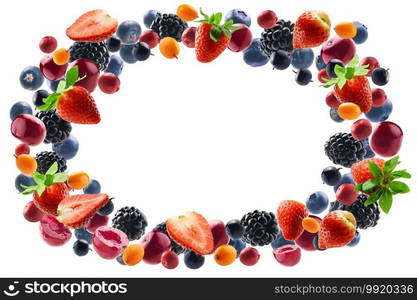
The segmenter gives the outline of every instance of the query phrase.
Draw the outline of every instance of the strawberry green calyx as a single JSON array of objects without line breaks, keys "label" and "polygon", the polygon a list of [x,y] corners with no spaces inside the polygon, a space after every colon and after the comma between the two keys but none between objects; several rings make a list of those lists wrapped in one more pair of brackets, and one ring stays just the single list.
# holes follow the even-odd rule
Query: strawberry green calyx
[{"label": "strawberry green calyx", "polygon": [[236,30],[241,29],[241,26],[239,26],[233,25],[233,20],[230,20],[224,23],[225,24],[220,24],[220,23],[222,19],[222,13],[220,12],[213,14],[209,16],[203,12],[201,8],[200,7],[200,12],[201,14],[204,18],[195,22],[204,23],[211,25],[212,27],[210,31],[210,37],[213,41],[217,42],[221,37],[223,34],[229,38],[231,38],[232,34],[232,32]]},{"label": "strawberry green calyx", "polygon": [[379,207],[386,213],[388,213],[392,205],[393,199],[393,195],[409,193],[410,189],[408,185],[397,179],[403,178],[407,179],[411,178],[411,174],[404,170],[394,170],[400,163],[398,155],[385,162],[384,167],[381,168],[371,161],[368,162],[370,171],[374,178],[370,179],[363,183],[355,185],[355,190],[363,192],[369,196],[365,203],[365,207],[378,201]]},{"label": "strawberry green calyx", "polygon": [[78,66],[75,66],[68,70],[65,77],[65,80],[61,80],[58,85],[56,92],[48,96],[47,98],[43,99],[44,103],[44,104],[38,107],[39,110],[44,111],[48,111],[56,108],[58,100],[63,93],[71,89],[74,85],[74,84],[83,79],[84,78],[79,78],[79,73]]},{"label": "strawberry green calyx", "polygon": [[365,65],[359,66],[359,56],[355,55],[351,61],[344,67],[339,65],[335,65],[334,71],[337,76],[336,78],[329,78],[331,79],[323,78],[326,82],[321,86],[328,88],[332,86],[337,85],[339,89],[342,89],[345,84],[346,84],[347,80],[352,79],[357,76],[363,76],[369,73],[369,68],[368,70],[369,65]]},{"label": "strawberry green calyx", "polygon": [[35,191],[40,197],[46,188],[56,183],[61,183],[66,182],[68,177],[66,172],[57,173],[58,169],[58,163],[54,162],[44,175],[36,171],[33,175],[33,179],[37,185],[29,186],[21,185],[25,190],[21,194],[27,195]]}]

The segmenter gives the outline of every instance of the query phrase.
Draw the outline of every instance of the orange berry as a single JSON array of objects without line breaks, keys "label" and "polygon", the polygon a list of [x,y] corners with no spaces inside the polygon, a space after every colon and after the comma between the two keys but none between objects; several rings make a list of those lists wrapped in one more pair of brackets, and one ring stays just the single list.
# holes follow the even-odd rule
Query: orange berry
[{"label": "orange berry", "polygon": [[132,266],[137,264],[143,259],[144,255],[144,247],[139,244],[131,244],[124,250],[123,255],[123,260],[128,266]]},{"label": "orange berry", "polygon": [[16,165],[20,172],[26,175],[31,175],[36,172],[37,166],[37,162],[35,158],[29,155],[25,154],[22,154],[16,157]]},{"label": "orange berry", "polygon": [[316,233],[319,231],[320,227],[320,225],[318,221],[314,218],[310,217],[307,217],[302,220],[302,225],[305,231],[309,232],[310,233]]},{"label": "orange berry", "polygon": [[64,65],[68,63],[70,56],[69,52],[68,50],[64,48],[61,48],[57,50],[52,54],[52,58],[55,64],[58,65]]},{"label": "orange berry", "polygon": [[198,16],[198,13],[196,9],[190,5],[186,4],[181,4],[177,9],[177,13],[178,17],[185,21],[191,21],[195,20]]},{"label": "orange berry", "polygon": [[346,102],[348,103],[343,103],[339,105],[338,109],[338,113],[341,118],[345,120],[352,120],[356,119],[360,116],[361,112],[360,107],[357,105],[358,104]]},{"label": "orange berry", "polygon": [[167,58],[169,59],[178,58],[179,52],[180,52],[180,48],[178,43],[174,38],[170,37],[166,37],[160,40],[159,49],[162,55]]},{"label": "orange berry", "polygon": [[222,266],[226,266],[232,264],[235,260],[237,256],[237,252],[235,248],[233,246],[229,245],[222,245],[218,247],[214,253],[214,258],[217,264],[218,264]]},{"label": "orange berry", "polygon": [[83,172],[75,172],[77,173],[73,173],[68,176],[67,183],[71,189],[80,190],[88,186],[90,179],[87,173]]},{"label": "orange berry", "polygon": [[338,24],[337,24],[335,28],[336,33],[341,37],[341,38],[346,39],[354,38],[357,34],[357,29],[356,25],[350,22],[342,22]]}]

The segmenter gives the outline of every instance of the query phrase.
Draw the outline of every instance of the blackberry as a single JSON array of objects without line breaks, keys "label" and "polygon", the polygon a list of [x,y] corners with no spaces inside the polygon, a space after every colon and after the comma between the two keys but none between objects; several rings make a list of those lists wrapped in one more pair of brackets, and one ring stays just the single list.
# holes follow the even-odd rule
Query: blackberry
[{"label": "blackberry", "polygon": [[241,223],[244,228],[244,231],[242,239],[243,241],[252,245],[253,246],[262,246],[267,245],[271,243],[277,238],[279,231],[276,218],[274,214],[270,212],[262,211],[255,210],[255,211],[248,213],[241,218]]},{"label": "blackberry", "polygon": [[264,30],[261,35],[261,48],[265,54],[269,57],[275,52],[279,50],[283,50],[289,53],[293,51],[293,32],[295,24],[290,21],[279,20],[276,25],[272,28]]},{"label": "blackberry", "polygon": [[167,37],[171,37],[175,39],[179,42],[181,41],[181,37],[184,30],[188,27],[187,23],[174,14],[158,14],[152,23],[150,29],[154,31],[158,34],[161,39]]},{"label": "blackberry", "polygon": [[39,153],[35,156],[37,163],[37,172],[42,173],[40,174],[45,174],[50,167],[54,162],[58,162],[58,171],[56,172],[63,172],[67,169],[66,160],[55,152],[49,151],[44,151]]},{"label": "blackberry", "polygon": [[168,233],[166,227],[166,222],[164,222],[159,224],[152,230],[155,231],[156,231],[164,233],[169,237],[171,241],[171,250],[177,254],[177,255],[181,254],[185,252],[185,249],[174,241],[174,240],[170,238]]},{"label": "blackberry", "polygon": [[138,238],[142,237],[148,224],[147,220],[144,214],[138,209],[134,207],[130,207],[126,206],[118,210],[112,220],[112,226],[117,229],[123,231],[128,237],[129,241],[140,239]]},{"label": "blackberry", "polygon": [[76,42],[69,47],[70,55],[70,62],[74,61],[81,58],[88,59],[96,63],[97,67],[102,71],[106,69],[109,62],[109,52],[105,42],[92,43],[86,42]]},{"label": "blackberry", "polygon": [[366,150],[363,142],[357,140],[349,133],[337,133],[330,137],[328,141],[325,144],[325,153],[333,163],[338,164],[342,166],[350,168],[353,164],[363,160],[366,154]]},{"label": "blackberry", "polygon": [[57,114],[55,110],[48,111],[39,111],[35,116],[40,119],[44,124],[46,128],[46,136],[44,140],[45,144],[54,143],[52,144],[58,143],[64,140],[69,137],[70,133],[71,133],[72,127],[70,123],[64,120]]},{"label": "blackberry", "polygon": [[355,217],[357,224],[357,228],[365,229],[376,226],[378,221],[380,217],[380,210],[377,203],[370,204],[372,205],[365,206],[364,203],[368,198],[365,194],[360,194],[355,202],[349,206],[340,206],[339,209],[351,212]]}]

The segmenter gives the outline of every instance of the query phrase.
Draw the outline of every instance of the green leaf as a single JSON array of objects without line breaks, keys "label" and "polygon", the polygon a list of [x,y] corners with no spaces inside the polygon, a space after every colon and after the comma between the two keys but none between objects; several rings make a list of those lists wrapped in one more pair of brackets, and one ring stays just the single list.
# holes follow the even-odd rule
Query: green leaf
[{"label": "green leaf", "polygon": [[396,156],[385,162],[384,167],[383,169],[385,173],[390,173],[398,166],[399,162],[399,156]]},{"label": "green leaf", "polygon": [[382,191],[376,191],[375,193],[371,194],[368,198],[364,203],[365,206],[368,206],[376,202],[381,196],[383,194]]},{"label": "green leaf", "polygon": [[345,77],[348,79],[352,79],[354,77],[355,73],[355,68],[353,67],[347,67],[346,69],[346,73]]},{"label": "green leaf", "polygon": [[338,85],[339,89],[342,89],[346,83],[347,81],[347,79],[345,78],[339,78],[338,82],[337,83],[337,87]]},{"label": "green leaf", "polygon": [[408,185],[402,182],[398,181],[394,181],[390,183],[389,186],[392,191],[396,193],[406,193],[410,192],[410,189]]},{"label": "green leaf", "polygon": [[358,65],[359,61],[359,56],[357,55],[355,55],[352,59],[347,65],[346,67],[354,67]]},{"label": "green leaf", "polygon": [[36,185],[34,186],[26,186],[21,184],[22,187],[26,189],[22,192],[23,195],[27,195],[33,193],[35,190],[36,192],[37,187]]},{"label": "green leaf", "polygon": [[224,34],[229,38],[233,37],[232,36],[231,32],[227,29],[222,27],[221,29]]},{"label": "green leaf", "polygon": [[382,178],[383,175],[381,170],[374,162],[370,161],[368,161],[369,169],[371,173],[374,177],[378,179]]},{"label": "green leaf", "polygon": [[43,185],[38,185],[36,191],[36,193],[39,195],[37,196],[41,196],[45,190],[46,188],[46,186],[42,184]]},{"label": "green leaf", "polygon": [[387,213],[388,213],[392,205],[393,200],[392,193],[389,191],[385,191],[381,196],[379,199],[379,205],[384,212]]},{"label": "green leaf", "polygon": [[404,178],[409,179],[411,178],[411,174],[409,173],[405,170],[400,170],[398,171],[392,172],[391,175],[392,177],[397,178]]},{"label": "green leaf", "polygon": [[335,65],[334,70],[335,74],[340,78],[345,78],[346,70],[345,68],[339,65]]},{"label": "green leaf", "polygon": [[47,171],[46,173],[47,175],[51,175],[55,174],[58,170],[58,163],[55,161],[50,167]]},{"label": "green leaf", "polygon": [[52,185],[54,180],[54,176],[50,174],[47,174],[45,180],[44,185],[49,186],[51,186]]},{"label": "green leaf", "polygon": [[217,42],[220,38],[223,33],[221,29],[219,27],[215,26],[211,29],[210,33],[210,37],[212,40]]},{"label": "green leaf", "polygon": [[55,108],[58,100],[60,96],[60,94],[55,93],[48,96],[48,97],[44,99],[44,104],[38,107],[39,110],[43,111],[47,111]]},{"label": "green leaf", "polygon": [[223,24],[223,27],[228,27],[232,25],[233,25],[234,21],[231,19],[229,20]]},{"label": "green leaf", "polygon": [[42,184],[43,184],[45,180],[45,176],[44,175],[39,173],[35,173],[33,176],[33,179],[37,185]]},{"label": "green leaf", "polygon": [[68,178],[67,174],[65,173],[56,173],[53,177],[53,183],[66,182]]},{"label": "green leaf", "polygon": [[222,19],[222,13],[220,12],[216,13],[213,16],[213,23],[218,25],[218,23],[219,25]]},{"label": "green leaf", "polygon": [[61,94],[63,91],[64,93],[64,91],[66,87],[66,82],[65,80],[61,80],[58,85],[56,91],[56,93]]},{"label": "green leaf", "polygon": [[380,182],[379,181],[378,179],[374,178],[375,179],[370,179],[364,183],[363,182],[362,189],[363,191],[367,192],[378,186]]},{"label": "green leaf", "polygon": [[79,77],[79,71],[78,66],[73,66],[66,74],[66,79],[65,77],[66,84],[65,89],[67,89],[72,86],[78,81]]},{"label": "green leaf", "polygon": [[369,73],[369,69],[365,68],[364,66],[360,66],[360,67],[355,68],[354,72],[354,76],[360,76],[367,75]]},{"label": "green leaf", "polygon": [[361,183],[359,184],[357,184],[354,189],[354,190],[358,191],[362,191],[362,188],[363,184]]}]

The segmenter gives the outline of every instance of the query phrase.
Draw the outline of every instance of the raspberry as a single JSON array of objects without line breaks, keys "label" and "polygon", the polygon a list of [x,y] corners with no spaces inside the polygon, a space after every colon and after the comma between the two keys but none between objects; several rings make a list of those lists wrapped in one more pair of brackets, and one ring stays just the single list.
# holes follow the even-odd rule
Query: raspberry
[{"label": "raspberry", "polygon": [[369,172],[369,167],[368,162],[371,161],[373,162],[382,169],[384,166],[385,162],[383,159],[375,158],[369,158],[371,159],[366,159],[352,165],[351,170],[352,176],[355,182],[357,183],[361,183],[365,182],[370,179],[374,178],[370,171]]}]

